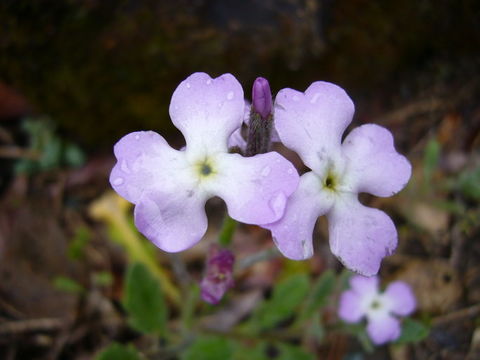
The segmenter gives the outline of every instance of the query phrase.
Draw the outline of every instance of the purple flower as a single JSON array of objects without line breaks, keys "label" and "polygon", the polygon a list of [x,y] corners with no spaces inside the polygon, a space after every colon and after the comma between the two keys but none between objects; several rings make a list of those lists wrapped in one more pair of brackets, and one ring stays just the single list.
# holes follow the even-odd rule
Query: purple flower
[{"label": "purple flower", "polygon": [[205,274],[200,284],[201,292],[201,296],[203,300],[211,304],[218,304],[228,289],[234,286],[233,273],[234,255],[229,250],[221,249],[215,244],[210,247],[207,262]]},{"label": "purple flower", "polygon": [[252,90],[252,110],[258,113],[265,121],[271,114],[273,109],[272,97],[270,88],[268,80],[259,76],[254,82]]},{"label": "purple flower", "polygon": [[298,260],[308,258],[313,254],[312,239],[313,228],[318,217],[325,214],[328,218],[331,250],[346,267],[363,275],[370,276],[378,272],[382,258],[392,253],[397,244],[397,232],[391,219],[382,211],[362,205],[357,198],[358,193],[364,192],[383,197],[394,195],[405,186],[411,176],[411,166],[407,159],[395,151],[391,132],[375,124],[366,124],[355,129],[342,141],[342,134],[350,123],[354,112],[354,104],[344,90],[333,84],[325,82],[314,82],[304,93],[291,89],[281,89],[276,98],[274,120],[277,131],[284,145],[297,152],[305,164],[312,170],[301,176],[299,187],[289,199],[283,218],[265,227],[271,230],[273,239],[282,253],[289,258]]},{"label": "purple flower", "polygon": [[397,281],[390,283],[384,292],[380,293],[378,287],[378,278],[374,276],[369,278],[357,275],[350,278],[350,284],[351,288],[342,293],[338,313],[339,317],[346,322],[351,323],[358,323],[363,317],[367,317],[367,332],[372,341],[378,345],[395,340],[400,336],[401,332],[400,323],[396,316],[406,316],[410,314],[415,310],[416,304],[415,297],[410,287],[405,282]]},{"label": "purple flower", "polygon": [[293,166],[275,151],[248,158],[228,153],[227,139],[242,124],[244,113],[244,99],[242,87],[230,73],[214,79],[204,73],[194,73],[180,84],[173,94],[169,110],[172,121],[185,137],[187,147],[180,151],[171,148],[163,137],[152,131],[133,132],[122,138],[113,148],[117,162],[110,175],[110,183],[117,193],[135,205],[134,217],[136,228],[161,249],[171,252],[183,251],[197,243],[207,231],[207,220],[204,208],[205,202],[213,196],[218,196],[225,201],[230,217],[241,222],[252,224],[265,224],[279,219],[283,214],[287,198],[298,186],[298,176]]}]

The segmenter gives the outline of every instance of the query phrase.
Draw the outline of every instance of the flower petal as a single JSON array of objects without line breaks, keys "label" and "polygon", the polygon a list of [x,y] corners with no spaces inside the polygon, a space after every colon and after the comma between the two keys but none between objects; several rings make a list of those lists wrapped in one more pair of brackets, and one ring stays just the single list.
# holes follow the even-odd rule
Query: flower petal
[{"label": "flower petal", "polygon": [[378,271],[383,257],[390,255],[396,247],[397,243],[397,233],[394,225],[391,219],[382,211],[372,208],[366,207],[359,203],[353,194],[345,194],[340,198],[338,198],[332,210],[328,215],[329,225],[330,247],[332,251],[346,267],[365,276],[370,276],[375,275]]},{"label": "flower petal", "polygon": [[218,154],[217,159],[218,173],[214,183],[211,188],[211,193],[220,197],[225,201],[230,216],[236,220],[250,224],[266,224],[277,220],[283,215],[287,198],[294,192],[298,185],[299,177],[297,171],[289,161],[275,151],[246,158],[236,154]]},{"label": "flower petal", "polygon": [[326,213],[333,204],[333,199],[328,193],[322,190],[321,182],[316,174],[312,172],[308,172],[300,177],[300,183],[298,188],[288,200],[284,215],[279,221],[269,224],[263,226],[271,231],[273,240],[283,255],[291,259],[298,260],[302,260],[311,257],[313,253],[312,235],[317,218]]},{"label": "flower petal", "polygon": [[279,136],[284,145],[298,153],[306,165],[319,174],[323,172],[329,161],[329,157],[335,155],[340,149],[342,134],[351,121],[354,111],[354,105],[352,101],[343,89],[333,84],[326,82],[314,82],[304,93],[291,89],[284,89],[279,92],[275,101],[275,126]]},{"label": "flower petal", "polygon": [[163,191],[159,190],[146,193],[137,204],[135,208],[134,215],[135,224],[139,231],[157,246],[161,249],[168,252],[178,252],[189,248],[198,242],[203,236],[207,229],[207,220],[204,207],[206,200],[205,194],[201,192],[179,186],[177,191]]},{"label": "flower petal", "polygon": [[358,323],[365,314],[364,310],[362,306],[362,300],[360,296],[355,292],[351,290],[347,290],[341,294],[340,302],[338,312],[339,317],[346,322],[351,323]]},{"label": "flower petal", "polygon": [[243,136],[242,135],[242,130],[243,129],[239,128],[233,132],[229,138],[228,142],[228,146],[229,148],[238,147],[241,151],[245,151],[247,143]]},{"label": "flower petal", "polygon": [[416,300],[414,295],[410,286],[404,282],[400,281],[396,281],[389,284],[383,296],[388,300],[391,312],[397,315],[406,316],[410,314],[415,310],[416,306]]},{"label": "flower petal", "polygon": [[373,124],[367,124],[354,129],[346,138],[342,146],[344,153],[349,160],[345,182],[349,184],[354,192],[366,192],[378,196],[384,197],[393,195],[405,187],[411,175],[411,166],[408,160],[403,156],[395,151],[392,134],[386,129],[380,126]]},{"label": "flower petal", "polygon": [[171,148],[162,136],[152,131],[140,131],[128,134],[118,141],[114,147],[114,153],[117,159],[117,163],[112,170],[110,176],[110,181],[111,185],[116,192],[127,200],[133,203],[137,204],[144,192],[150,190],[159,184],[167,184],[171,182],[170,180],[180,169],[185,167],[185,158],[184,153]]},{"label": "flower petal", "polygon": [[207,148],[210,152],[227,151],[227,139],[235,130],[241,126],[243,120],[245,103],[242,87],[233,75],[225,74],[213,80],[207,73],[194,73],[185,80],[178,86],[173,94],[169,110],[172,121],[185,137],[187,147],[187,151],[201,149],[202,153]]},{"label": "flower petal", "polygon": [[368,277],[360,275],[353,275],[349,281],[351,287],[354,292],[362,296],[370,296],[377,295],[379,291],[379,281],[378,277],[374,276]]},{"label": "flower petal", "polygon": [[401,333],[401,329],[399,321],[394,317],[387,314],[385,315],[382,314],[382,316],[378,316],[368,319],[367,332],[374,344],[379,345],[395,340],[399,337]]}]

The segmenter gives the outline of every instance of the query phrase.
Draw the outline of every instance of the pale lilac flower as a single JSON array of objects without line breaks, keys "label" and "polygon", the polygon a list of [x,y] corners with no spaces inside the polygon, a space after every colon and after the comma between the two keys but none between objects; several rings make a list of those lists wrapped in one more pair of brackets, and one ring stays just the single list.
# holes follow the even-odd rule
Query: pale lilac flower
[{"label": "pale lilac flower", "polygon": [[204,73],[195,73],[179,84],[172,97],[169,112],[173,123],[185,136],[186,146],[182,152],[171,148],[162,136],[152,131],[143,131],[131,133],[122,138],[113,148],[117,162],[110,175],[110,184],[122,197],[135,204],[134,219],[138,230],[163,250],[173,252],[185,250],[199,241],[206,232],[207,221],[204,207],[206,200],[217,195],[225,201],[230,217],[241,222],[252,224],[263,224],[275,221],[282,216],[287,198],[298,186],[298,176],[293,166],[284,158],[275,152],[258,155],[248,158],[228,153],[227,139],[242,123],[244,112],[244,99],[242,87],[230,73],[214,79]]},{"label": "pale lilac flower", "polygon": [[376,276],[369,278],[357,275],[350,278],[350,289],[342,293],[338,313],[339,317],[346,322],[351,323],[359,323],[365,316],[367,320],[367,332],[372,341],[378,345],[395,340],[401,335],[401,329],[399,320],[397,317],[410,315],[415,309],[416,305],[415,297],[409,285],[401,281],[397,281],[390,283],[383,294],[379,292],[378,284],[379,280]]},{"label": "pale lilac flower", "polygon": [[367,276],[377,274],[382,258],[392,253],[397,244],[397,232],[391,219],[382,211],[362,205],[357,198],[358,193],[364,192],[383,197],[394,195],[405,186],[411,176],[411,166],[407,159],[395,151],[392,134],[384,128],[373,124],[366,124],[355,129],[342,141],[342,134],[350,123],[354,112],[353,102],[342,88],[328,82],[314,82],[304,93],[291,89],[282,89],[276,97],[274,117],[275,125],[281,140],[285,146],[297,152],[305,164],[312,170],[301,176],[299,187],[289,199],[284,216],[278,221],[265,227],[271,230],[273,239],[282,253],[289,258],[298,260],[308,258],[313,254],[312,239],[313,228],[318,217],[327,214],[331,250],[347,268]]},{"label": "pale lilac flower", "polygon": [[220,302],[227,290],[234,286],[233,274],[234,256],[228,249],[221,249],[214,243],[209,250],[207,261],[205,274],[200,284],[201,292],[201,296],[203,300],[211,304],[216,304]]}]

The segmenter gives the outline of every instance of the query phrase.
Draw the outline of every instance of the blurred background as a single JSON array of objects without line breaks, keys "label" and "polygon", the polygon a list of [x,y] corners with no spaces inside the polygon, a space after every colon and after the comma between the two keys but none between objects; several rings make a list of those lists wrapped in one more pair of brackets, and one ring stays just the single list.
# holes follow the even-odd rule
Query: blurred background
[{"label": "blurred background", "polygon": [[[392,130],[397,150],[407,156],[415,168],[409,187],[393,199],[362,197],[363,202],[386,210],[393,218],[401,235],[397,253],[383,262],[382,278],[407,280],[414,288],[419,301],[418,317],[431,328],[428,336],[412,345],[383,347],[369,354],[352,336],[337,333],[309,342],[302,336],[293,339],[317,358],[340,359],[472,359],[480,357],[480,208],[480,50],[480,2],[473,0],[404,0],[400,1],[334,0],[188,0],[165,1],[143,0],[0,0],[0,359],[88,359],[112,341],[133,342],[141,349],[145,338],[127,327],[121,304],[124,271],[131,258],[128,242],[141,241],[168,276],[174,277],[179,262],[196,283],[202,274],[208,240],[175,258],[149,248],[131,226],[131,209],[109,193],[108,175],[114,163],[112,147],[120,137],[133,130],[156,130],[174,146],[181,146],[183,139],[168,117],[169,100],[177,84],[193,72],[204,71],[215,77],[229,71],[240,81],[249,100],[253,81],[258,75],[269,79],[273,94],[286,86],[304,91],[312,81],[325,80],[343,86],[357,105],[352,127],[371,121]],[[242,321],[259,303],[268,298],[276,283],[290,273],[303,273],[314,279],[328,269],[340,271],[341,267],[329,253],[325,223],[320,221],[316,229],[317,253],[311,261],[297,263],[274,257],[239,273],[227,304],[237,319],[224,325],[228,330]],[[268,232],[251,226],[241,226],[232,241],[236,256],[240,259],[272,247]],[[217,237],[224,209],[223,203],[215,199],[208,203],[210,224],[207,240]],[[224,307],[203,309],[199,304],[198,316],[210,323],[221,322]],[[335,303],[321,313],[327,326],[335,313]],[[173,303],[169,321],[174,325],[179,312]],[[280,358],[273,348],[265,358]]]}]

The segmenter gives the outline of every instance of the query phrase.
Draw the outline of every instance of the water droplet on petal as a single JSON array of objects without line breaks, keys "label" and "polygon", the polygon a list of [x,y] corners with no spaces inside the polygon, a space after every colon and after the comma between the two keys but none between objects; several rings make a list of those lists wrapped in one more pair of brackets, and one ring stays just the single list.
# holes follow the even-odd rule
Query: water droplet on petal
[{"label": "water droplet on petal", "polygon": [[311,104],[315,103],[320,96],[320,93],[316,93],[312,98],[310,101],[310,103],[313,103]]},{"label": "water droplet on petal", "polygon": [[293,174],[293,169],[289,168],[287,171],[288,174]]},{"label": "water droplet on petal", "polygon": [[299,97],[296,95],[295,95],[291,98],[295,101],[299,101]]},{"label": "water droplet on petal", "polygon": [[206,82],[207,85],[210,85],[212,81],[211,79],[208,79]]},{"label": "water droplet on petal", "polygon": [[124,180],[123,178],[119,177],[117,178],[113,181],[113,185],[114,185],[118,186],[123,184]]},{"label": "water droplet on petal", "polygon": [[286,204],[287,198],[284,193],[280,191],[280,192],[276,193],[269,202],[270,207],[273,211],[276,216],[281,216],[283,213]]},{"label": "water droplet on petal", "polygon": [[135,140],[139,140],[140,139],[140,135],[136,134],[135,136]]},{"label": "water droplet on petal", "polygon": [[186,83],[186,87],[189,88],[191,87],[191,84],[190,83]]},{"label": "water droplet on petal", "polygon": [[126,160],[122,160],[121,165],[121,170],[126,173],[130,173],[130,169],[129,168]]},{"label": "water droplet on petal", "polygon": [[233,91],[230,91],[227,95],[227,99],[230,100],[232,100],[234,98],[234,94]]},{"label": "water droplet on petal", "polygon": [[261,175],[265,177],[266,177],[270,174],[271,170],[272,169],[268,166],[267,166],[263,168],[261,172]]}]

